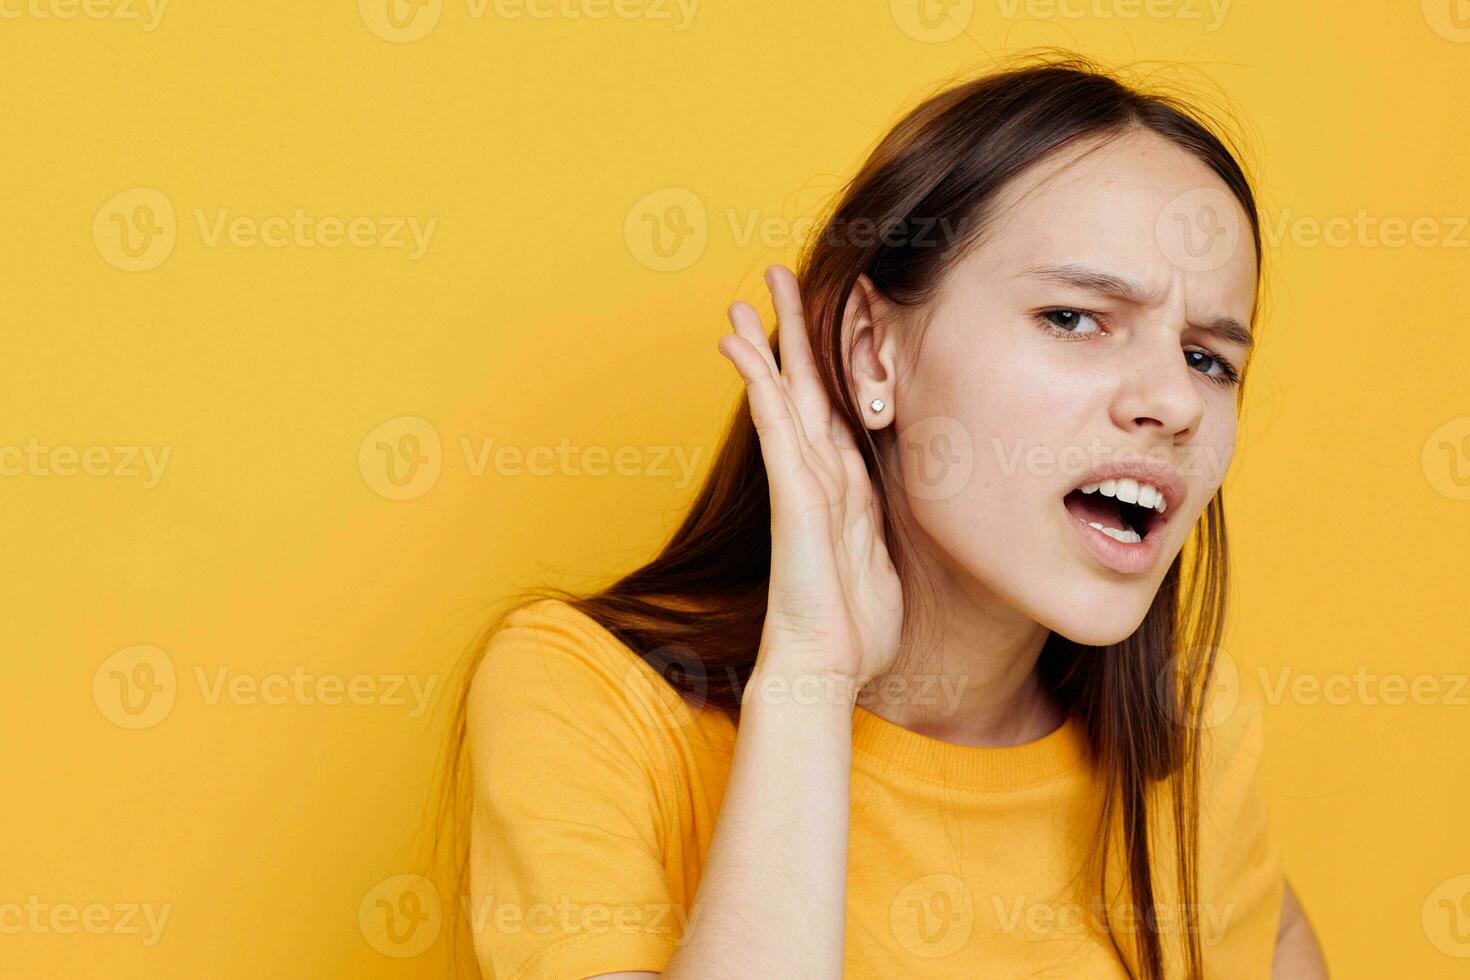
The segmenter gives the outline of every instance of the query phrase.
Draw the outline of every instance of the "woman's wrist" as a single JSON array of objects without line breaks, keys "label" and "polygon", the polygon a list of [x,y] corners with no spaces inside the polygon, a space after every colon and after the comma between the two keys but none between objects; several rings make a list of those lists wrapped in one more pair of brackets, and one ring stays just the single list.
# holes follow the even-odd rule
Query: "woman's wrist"
[{"label": "woman's wrist", "polygon": [[784,656],[776,652],[762,650],[742,694],[742,711],[780,705],[794,705],[812,707],[824,706],[851,715],[861,686],[856,677],[841,672],[811,667],[809,657]]}]

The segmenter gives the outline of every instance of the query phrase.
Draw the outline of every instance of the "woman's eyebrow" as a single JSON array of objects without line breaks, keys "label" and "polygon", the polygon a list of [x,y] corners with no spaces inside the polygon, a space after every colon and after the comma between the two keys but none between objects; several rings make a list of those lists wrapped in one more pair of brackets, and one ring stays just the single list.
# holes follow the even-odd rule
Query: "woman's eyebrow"
[{"label": "woman's eyebrow", "polygon": [[[1155,293],[1136,281],[1123,276],[1076,264],[1055,266],[1039,266],[1022,269],[1021,275],[1063,284],[1119,299],[1137,305],[1148,305],[1155,297]],[[1222,341],[1242,347],[1248,353],[1253,349],[1254,339],[1252,331],[1233,317],[1221,315],[1191,326],[1217,337]]]},{"label": "woman's eyebrow", "polygon": [[1212,335],[1225,342],[1241,347],[1249,355],[1254,346],[1253,332],[1231,316],[1219,316],[1207,320],[1202,323],[1191,325],[1204,332]]},{"label": "woman's eyebrow", "polygon": [[1139,305],[1147,305],[1154,297],[1154,293],[1133,279],[1076,264],[1067,264],[1058,266],[1038,266],[1022,270],[1022,275],[1073,286],[1124,300]]}]

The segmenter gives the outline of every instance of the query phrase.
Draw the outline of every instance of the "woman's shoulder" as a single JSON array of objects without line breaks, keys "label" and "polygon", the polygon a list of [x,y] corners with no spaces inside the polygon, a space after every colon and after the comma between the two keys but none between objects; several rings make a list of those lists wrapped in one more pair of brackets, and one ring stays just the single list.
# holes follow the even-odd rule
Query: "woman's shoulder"
[{"label": "woman's shoulder", "polygon": [[510,610],[487,640],[479,672],[495,674],[504,671],[524,672],[528,670],[552,671],[558,680],[568,680],[572,674],[588,680],[599,677],[621,691],[634,679],[658,677],[653,668],[623,640],[602,623],[566,600],[553,597],[541,597],[523,603]]},{"label": "woman's shoulder", "polygon": [[489,637],[470,684],[470,716],[504,727],[550,719],[595,729],[622,738],[635,738],[646,743],[662,741],[662,736],[697,723],[697,713],[652,666],[607,627],[566,600],[546,596],[525,602],[509,611]]},{"label": "woman's shoulder", "polygon": [[490,639],[489,648],[499,650],[513,643],[529,641],[539,649],[577,654],[584,659],[601,659],[610,652],[614,659],[628,659],[633,653],[599,622],[567,600],[554,597],[537,597],[522,602],[508,610]]}]

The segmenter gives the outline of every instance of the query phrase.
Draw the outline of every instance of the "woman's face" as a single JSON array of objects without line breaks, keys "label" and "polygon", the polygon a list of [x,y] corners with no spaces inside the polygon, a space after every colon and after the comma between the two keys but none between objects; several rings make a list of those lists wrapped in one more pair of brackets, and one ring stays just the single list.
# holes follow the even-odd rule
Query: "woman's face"
[{"label": "woman's face", "polygon": [[[890,395],[897,451],[921,545],[957,590],[1000,599],[1005,605],[1077,642],[1098,646],[1119,641],[1135,631],[1192,527],[1224,478],[1237,439],[1236,388],[1230,376],[1243,374],[1249,337],[1229,336],[1230,322],[1248,330],[1255,301],[1255,255],[1248,219],[1224,184],[1202,161],[1155,134],[1139,130],[1099,146],[1095,141],[1065,149],[1032,167],[1000,192],[995,220],[980,244],[951,268],[934,300],[922,332],[896,330],[887,340],[897,387]],[[1153,490],[1162,491],[1166,507],[1161,514]],[[1137,501],[1120,511],[1119,497]]]}]

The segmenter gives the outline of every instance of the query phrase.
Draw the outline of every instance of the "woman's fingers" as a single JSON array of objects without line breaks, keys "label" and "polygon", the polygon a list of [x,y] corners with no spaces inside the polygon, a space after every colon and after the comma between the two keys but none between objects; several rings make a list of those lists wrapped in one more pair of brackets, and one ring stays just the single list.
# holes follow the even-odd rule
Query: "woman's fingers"
[{"label": "woman's fingers", "polygon": [[734,365],[745,381],[752,419],[758,434],[769,485],[772,489],[773,507],[779,501],[794,503],[788,496],[795,491],[791,484],[794,476],[806,468],[794,418],[773,369],[754,346],[743,335],[727,335],[719,341],[718,348]]},{"label": "woman's fingers", "polygon": [[844,467],[834,454],[830,433],[833,414],[831,403],[816,366],[807,330],[799,283],[794,273],[784,265],[774,264],[768,268],[765,276],[779,320],[777,336],[780,354],[780,368],[791,409],[797,418],[797,428],[804,447],[809,450],[809,462],[831,500],[845,493]]},{"label": "woman's fingers", "polygon": [[[831,513],[845,525],[854,510],[866,507],[867,481],[851,479],[863,467],[859,458],[855,467],[841,458],[845,453],[831,439],[834,412],[816,367],[807,335],[796,276],[783,265],[769,267],[766,278],[780,320],[777,338],[782,352],[779,366],[757,311],[747,303],[736,301],[727,310],[737,336],[757,356],[765,372],[757,372],[756,358],[745,358],[735,363],[747,380],[752,413],[765,446],[767,432],[779,426],[783,442],[794,437],[796,452],[783,445],[773,445],[774,455],[765,456],[773,488],[790,483],[783,493],[800,496],[804,490],[795,486],[798,471],[817,485],[806,483],[805,490],[820,492],[828,505],[838,505]],[[857,457],[856,446],[848,435],[848,452]],[[731,339],[729,352],[721,345],[727,356],[740,350]],[[804,509],[812,502],[795,504]],[[780,468],[771,473],[770,465]]]},{"label": "woman's fingers", "polygon": [[736,333],[750,344],[767,366],[771,374],[776,375],[780,373],[758,312],[749,304],[743,301],[736,301],[729,306],[727,313]]},{"label": "woman's fingers", "polygon": [[782,372],[788,379],[791,396],[801,416],[805,431],[810,435],[827,433],[832,413],[830,403],[816,368],[804,319],[804,312],[797,279],[792,271],[779,263],[768,268],[766,275],[767,284],[771,291],[778,318],[778,332]]},{"label": "woman's fingers", "polygon": [[791,396],[789,379],[777,364],[758,312],[750,304],[737,300],[729,306],[728,314],[737,334],[755,349],[767,366],[786,405],[787,412],[792,418],[798,444],[809,451],[811,444],[804,422]]}]

